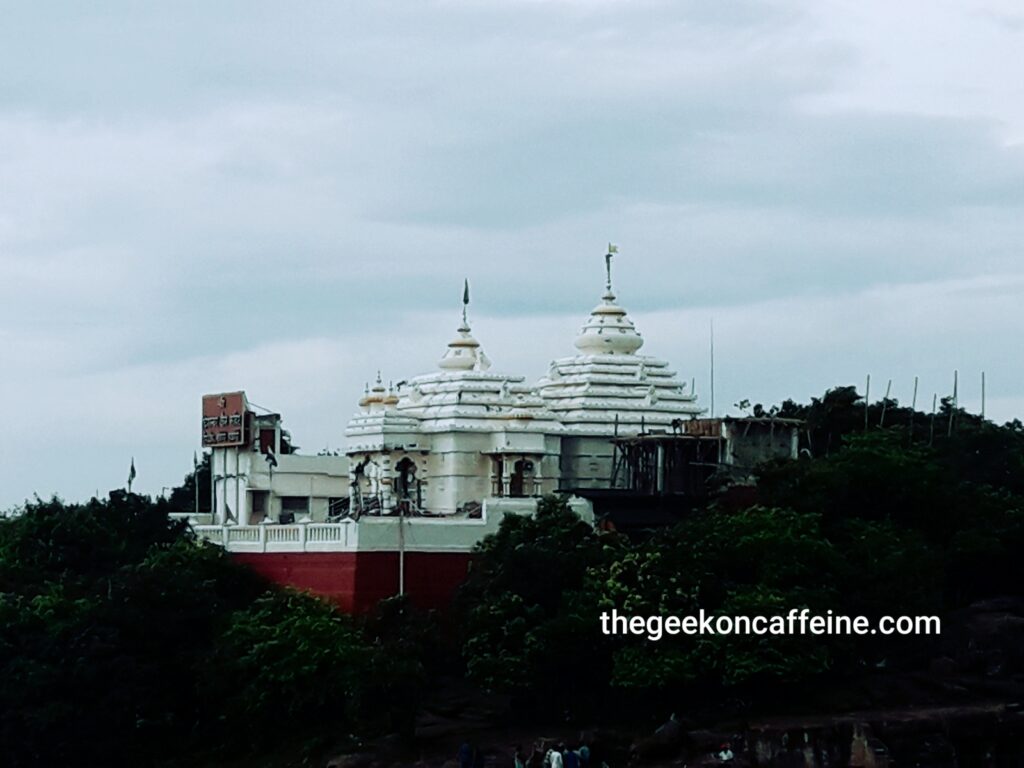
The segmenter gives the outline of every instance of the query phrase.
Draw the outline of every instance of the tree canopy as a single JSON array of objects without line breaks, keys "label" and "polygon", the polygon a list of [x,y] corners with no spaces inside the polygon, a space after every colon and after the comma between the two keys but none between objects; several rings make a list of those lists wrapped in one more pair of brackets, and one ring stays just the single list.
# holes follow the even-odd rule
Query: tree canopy
[{"label": "tree canopy", "polygon": [[483,543],[464,591],[464,653],[469,675],[485,687],[524,695],[555,691],[561,707],[579,712],[649,698],[677,702],[692,698],[761,697],[826,681],[835,684],[868,668],[898,662],[907,668],[926,664],[935,648],[926,638],[834,637],[680,636],[653,641],[634,637],[605,637],[598,631],[600,614],[613,608],[626,615],[775,615],[802,608],[851,616],[943,615],[987,596],[1022,593],[1024,566],[1018,554],[1024,544],[1024,431],[1018,421],[1000,427],[944,403],[940,430],[931,428],[931,415],[900,408],[895,400],[865,405],[853,387],[841,387],[803,406],[790,401],[770,409],[754,406],[759,415],[802,419],[802,458],[763,464],[756,473],[756,504],[739,508],[714,498],[669,529],[637,541],[592,531],[555,498],[547,501],[535,519],[507,518],[498,532]]},{"label": "tree canopy", "polygon": [[[400,602],[368,621],[357,621],[312,596],[274,587],[233,561],[221,548],[195,541],[185,524],[168,518],[166,503],[117,491],[107,500],[68,505],[58,500],[33,502],[17,515],[0,521],[0,688],[0,751],[7,766],[190,764],[196,755],[242,754],[281,742],[300,752],[343,734],[408,727],[408,706],[425,683],[418,634],[403,629],[416,626]],[[408,638],[400,661],[388,659],[398,642],[396,635]]]}]

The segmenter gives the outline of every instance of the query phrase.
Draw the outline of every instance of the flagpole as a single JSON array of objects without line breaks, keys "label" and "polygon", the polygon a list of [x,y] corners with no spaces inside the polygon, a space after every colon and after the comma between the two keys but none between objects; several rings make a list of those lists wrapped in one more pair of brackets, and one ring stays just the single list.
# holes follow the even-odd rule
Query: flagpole
[{"label": "flagpole", "polygon": [[[211,447],[210,460],[210,468],[211,496],[210,500],[211,508],[211,523],[218,524],[218,517],[216,513],[216,486],[215,463],[216,451],[214,447]],[[220,524],[224,524],[222,520]]]},{"label": "flagpole", "polygon": [[199,511],[199,478],[198,471],[199,465],[196,452],[194,450],[194,470],[193,474],[194,486],[194,515],[198,517]]}]

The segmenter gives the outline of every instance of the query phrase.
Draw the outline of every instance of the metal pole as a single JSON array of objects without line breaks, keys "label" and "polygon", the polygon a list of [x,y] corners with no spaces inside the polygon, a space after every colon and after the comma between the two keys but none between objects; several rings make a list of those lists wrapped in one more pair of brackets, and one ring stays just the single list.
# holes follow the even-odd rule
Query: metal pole
[{"label": "metal pole", "polygon": [[198,516],[199,510],[199,464],[195,451],[194,454],[194,470],[193,474],[194,482],[194,514]]},{"label": "metal pole", "polygon": [[234,450],[236,459],[235,464],[235,490],[237,518],[237,524],[241,526],[244,519],[247,525],[249,520],[246,519],[241,498],[240,473],[240,449],[236,446]]},{"label": "metal pole", "polygon": [[[210,449],[210,511],[213,515],[213,521],[216,522],[217,518],[217,475],[214,469],[216,467],[217,453],[217,449]],[[228,521],[221,519],[221,524],[224,524]]]},{"label": "metal pole", "polygon": [[404,595],[405,550],[404,533],[404,508],[402,502],[399,502],[399,517],[398,524],[399,528],[398,532],[399,544],[399,588],[398,593],[400,597]]},{"label": "metal pole", "polygon": [[958,371],[954,369],[954,383],[951,407],[947,430],[947,437],[951,436],[953,429],[955,413],[957,409],[958,401]]},{"label": "metal pole", "polygon": [[985,373],[983,370],[981,373],[981,417],[983,421],[985,419],[986,401],[986,388]]},{"label": "metal pole", "polygon": [[884,421],[891,389],[892,380],[890,378],[888,381],[885,395],[883,399],[883,405],[882,412],[880,418],[880,428],[884,426]]},{"label": "metal pole", "polygon": [[867,374],[866,378],[865,395],[864,429],[866,431],[868,427],[868,414],[869,404],[870,382],[870,374]]},{"label": "metal pole", "polygon": [[714,334],[713,317],[710,321],[710,412],[710,417],[715,418],[715,392],[714,369]]},{"label": "metal pole", "polygon": [[216,494],[216,484],[215,465],[216,449],[211,447],[210,461],[211,473],[211,522],[217,525]]},{"label": "metal pole", "polygon": [[934,435],[935,420],[937,405],[937,394],[933,394],[933,405],[931,415],[930,425],[929,446],[933,445]]},{"label": "metal pole", "polygon": [[909,426],[909,439],[912,444],[913,441],[913,426],[916,409],[916,404],[918,389],[918,377],[914,376],[914,381],[912,401]]}]

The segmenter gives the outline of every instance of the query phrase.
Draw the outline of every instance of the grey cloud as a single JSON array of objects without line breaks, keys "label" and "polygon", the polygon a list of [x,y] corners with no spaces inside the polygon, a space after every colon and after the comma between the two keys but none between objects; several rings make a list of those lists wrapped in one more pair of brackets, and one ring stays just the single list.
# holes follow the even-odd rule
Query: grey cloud
[{"label": "grey cloud", "polygon": [[[603,244],[617,240],[616,289],[657,353],[702,379],[709,316],[721,327],[723,391],[719,399],[816,394],[825,386],[900,365],[906,349],[920,347],[934,369],[988,365],[1006,410],[1023,400],[1019,366],[1005,354],[1021,334],[1017,282],[1024,229],[1021,149],[1007,142],[998,115],[960,107],[951,91],[941,109],[875,107],[864,41],[839,37],[821,19],[840,9],[797,2],[469,2],[307,4],[300,10],[271,3],[5,5],[0,50],[0,364],[22,373],[0,381],[0,398],[18,404],[46,396],[46,424],[18,421],[23,448],[0,457],[0,507],[40,488],[78,494],[123,481],[120,455],[139,451],[149,491],[176,480],[188,467],[195,437],[190,415],[202,390],[239,386],[283,411],[306,447],[337,440],[364,378],[381,366],[402,378],[432,367],[457,318],[462,277],[470,277],[477,334],[501,368],[538,376],[551,356],[571,353],[572,334],[603,288]],[[853,90],[860,106],[835,107]],[[966,321],[946,326],[946,306]],[[848,334],[867,314],[878,323]],[[37,467],[60,464],[61,479]]]}]

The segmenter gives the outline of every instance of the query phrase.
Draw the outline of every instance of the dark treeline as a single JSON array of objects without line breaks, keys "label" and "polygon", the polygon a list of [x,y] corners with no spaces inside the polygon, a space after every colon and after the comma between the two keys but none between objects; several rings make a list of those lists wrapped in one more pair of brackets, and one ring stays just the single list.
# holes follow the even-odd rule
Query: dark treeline
[{"label": "dark treeline", "polygon": [[430,628],[397,600],[382,603],[376,615],[356,622],[316,598],[270,586],[216,547],[196,542],[184,524],[168,518],[166,502],[116,491],[107,500],[76,504],[37,501],[0,523],[0,752],[5,766],[196,764],[195,759],[244,756],[282,748],[300,757],[354,733],[395,732],[410,734],[419,696],[429,671]]},{"label": "dark treeline", "polygon": [[[950,618],[982,598],[1022,594],[1024,565],[1024,429],[1018,421],[1000,427],[945,404],[932,431],[929,413],[911,413],[893,401],[866,408],[853,389],[842,387],[805,406],[789,402],[765,412],[805,420],[802,459],[761,466],[754,489],[726,490],[674,527],[633,540],[584,525],[558,498],[545,499],[535,518],[507,517],[498,533],[483,542],[442,634],[431,617],[417,614],[401,601],[386,601],[372,617],[352,619],[314,598],[270,586],[168,517],[169,502],[116,492],[81,505],[38,500],[0,522],[0,749],[6,765],[192,765],[284,747],[308,756],[364,735],[411,732],[416,711],[443,664],[488,690],[512,694],[513,715],[555,722],[652,717],[674,712],[708,719],[745,712],[862,704],[836,695],[826,703],[815,691],[843,692],[867,674],[895,676],[925,669],[939,655],[984,675],[991,660],[960,657],[956,638],[676,637],[657,641],[602,636],[598,616],[608,609],[638,615],[779,614],[797,608],[865,616],[933,614]],[[1022,660],[1003,658],[996,678],[1008,677]],[[171,498],[193,499],[189,481]]]},{"label": "dark treeline", "polygon": [[[755,405],[754,415],[802,419],[801,459],[761,465],[754,488],[727,489],[673,527],[633,541],[614,533],[601,533],[580,522],[560,501],[548,500],[535,519],[510,519],[486,542],[463,593],[464,655],[470,677],[487,688],[513,693],[521,712],[589,719],[679,712],[711,718],[761,711],[901,703],[890,687],[877,699],[845,695],[868,677],[924,674],[938,657],[962,671],[1009,681],[1023,659],[983,653],[955,630],[964,608],[985,598],[1022,595],[1024,578],[1024,428],[1018,420],[1000,427],[944,402],[937,414],[915,413],[892,400],[867,407],[853,387],[843,387],[801,406],[791,401],[770,409]],[[629,615],[775,615],[806,607],[815,613],[866,616],[936,615],[946,619],[942,637],[672,637],[654,641],[605,637],[600,633],[599,615],[614,608]],[[922,691],[904,690],[907,704]],[[990,685],[986,695],[1002,695]]]}]

